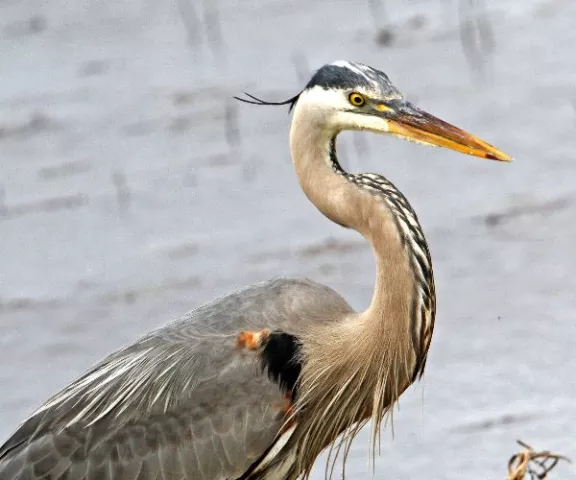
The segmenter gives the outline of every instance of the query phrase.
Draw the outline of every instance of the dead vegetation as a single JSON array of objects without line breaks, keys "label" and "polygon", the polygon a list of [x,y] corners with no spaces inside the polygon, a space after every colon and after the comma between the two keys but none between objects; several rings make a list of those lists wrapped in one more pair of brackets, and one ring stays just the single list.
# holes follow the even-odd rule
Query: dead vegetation
[{"label": "dead vegetation", "polygon": [[543,480],[549,478],[548,475],[557,465],[561,461],[571,462],[567,457],[547,451],[537,451],[527,444],[519,440],[517,442],[523,449],[521,452],[517,453],[510,458],[508,464],[508,475],[507,480]]}]

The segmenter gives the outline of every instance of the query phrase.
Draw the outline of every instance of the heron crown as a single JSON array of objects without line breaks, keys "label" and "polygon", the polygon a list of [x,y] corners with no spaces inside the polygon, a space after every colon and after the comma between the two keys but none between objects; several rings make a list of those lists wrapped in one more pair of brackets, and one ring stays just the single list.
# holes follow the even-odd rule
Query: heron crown
[{"label": "heron crown", "polygon": [[387,100],[401,99],[402,95],[391,82],[387,75],[383,72],[374,68],[360,63],[345,61],[338,61],[322,66],[313,76],[306,86],[304,91],[319,87],[327,90],[331,89],[336,90],[358,90],[378,99]]}]

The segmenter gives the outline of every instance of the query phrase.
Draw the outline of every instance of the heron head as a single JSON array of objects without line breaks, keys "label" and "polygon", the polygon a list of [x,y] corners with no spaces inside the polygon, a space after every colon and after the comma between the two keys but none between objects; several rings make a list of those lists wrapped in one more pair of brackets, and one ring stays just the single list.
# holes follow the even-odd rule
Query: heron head
[{"label": "heron head", "polygon": [[404,99],[402,95],[391,82],[386,74],[369,66],[358,63],[343,61],[338,61],[322,67],[315,73],[305,88],[299,95],[288,101],[297,108],[295,114],[304,113],[306,120],[324,128],[331,134],[344,130],[366,130],[377,133],[391,134],[401,138],[431,146],[441,146],[467,154],[502,161],[510,161],[511,157],[474,136],[414,106]]}]

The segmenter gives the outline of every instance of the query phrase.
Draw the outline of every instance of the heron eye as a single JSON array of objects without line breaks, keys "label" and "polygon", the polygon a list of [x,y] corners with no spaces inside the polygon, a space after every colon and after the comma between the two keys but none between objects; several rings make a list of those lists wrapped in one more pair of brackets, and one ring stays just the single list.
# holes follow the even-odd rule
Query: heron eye
[{"label": "heron eye", "polygon": [[348,98],[350,103],[354,106],[359,107],[364,105],[365,103],[365,98],[360,94],[356,92],[352,92],[349,96]]}]

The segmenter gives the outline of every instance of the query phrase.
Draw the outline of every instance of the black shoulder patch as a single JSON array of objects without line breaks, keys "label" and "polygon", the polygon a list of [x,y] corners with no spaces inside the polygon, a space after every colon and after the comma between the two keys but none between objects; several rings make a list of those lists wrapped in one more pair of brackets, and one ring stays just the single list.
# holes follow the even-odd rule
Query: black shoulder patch
[{"label": "black shoulder patch", "polygon": [[262,369],[266,372],[271,380],[279,384],[280,388],[286,393],[291,393],[293,401],[296,396],[297,384],[301,370],[302,365],[300,356],[301,344],[296,336],[277,330],[270,333],[262,349],[261,354]]}]

